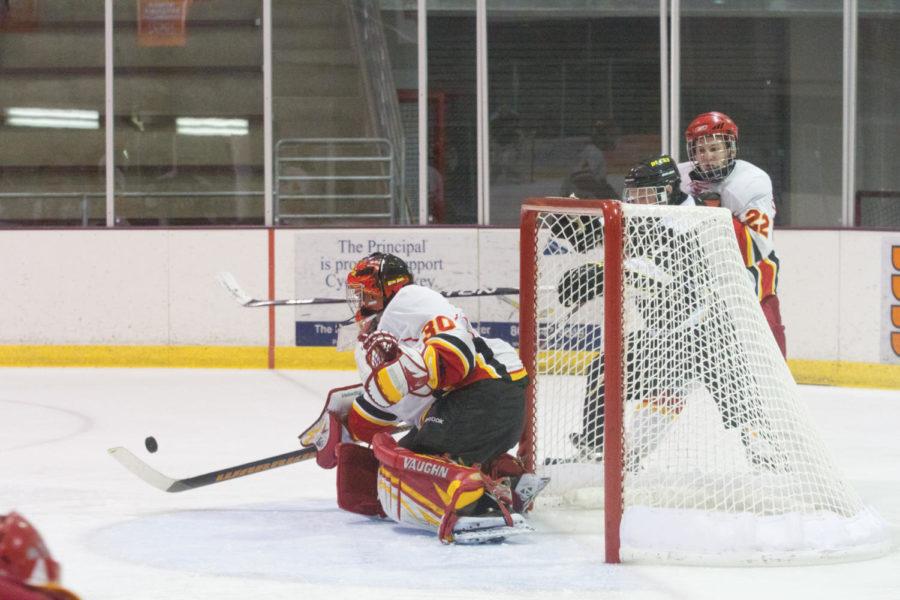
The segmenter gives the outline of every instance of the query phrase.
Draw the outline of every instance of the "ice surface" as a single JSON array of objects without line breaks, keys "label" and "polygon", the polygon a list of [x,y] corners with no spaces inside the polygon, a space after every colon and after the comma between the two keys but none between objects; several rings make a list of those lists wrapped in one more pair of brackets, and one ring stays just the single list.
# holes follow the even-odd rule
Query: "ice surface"
[{"label": "ice surface", "polygon": [[[498,545],[478,547],[442,546],[433,535],[342,512],[334,505],[334,472],[321,470],[311,461],[183,493],[167,494],[146,485],[107,456],[106,448],[123,444],[167,476],[188,476],[296,449],[296,435],[318,416],[327,389],[352,382],[352,371],[157,370],[123,369],[3,369],[0,373],[0,513],[15,508],[36,525],[63,566],[64,583],[87,600],[125,599],[338,599],[551,598],[706,599],[900,599],[900,435],[900,392],[803,386],[802,394],[838,463],[852,485],[892,526],[893,551],[882,559],[818,566],[730,568],[611,565],[603,564],[602,512],[546,510],[531,517],[538,532]],[[159,452],[148,454],[142,441],[151,434],[159,441]]]}]

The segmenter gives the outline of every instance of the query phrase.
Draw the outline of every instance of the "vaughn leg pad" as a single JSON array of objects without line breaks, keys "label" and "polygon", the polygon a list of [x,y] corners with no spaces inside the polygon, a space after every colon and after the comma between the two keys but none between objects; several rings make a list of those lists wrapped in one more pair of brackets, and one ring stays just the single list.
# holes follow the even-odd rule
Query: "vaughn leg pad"
[{"label": "vaughn leg pad", "polygon": [[373,440],[374,452],[381,465],[378,474],[378,496],[389,518],[397,522],[436,532],[443,543],[482,543],[496,540],[531,530],[519,515],[512,515],[487,492],[483,475],[479,470],[433,456],[418,454],[397,446],[395,441],[389,435],[378,433]]}]

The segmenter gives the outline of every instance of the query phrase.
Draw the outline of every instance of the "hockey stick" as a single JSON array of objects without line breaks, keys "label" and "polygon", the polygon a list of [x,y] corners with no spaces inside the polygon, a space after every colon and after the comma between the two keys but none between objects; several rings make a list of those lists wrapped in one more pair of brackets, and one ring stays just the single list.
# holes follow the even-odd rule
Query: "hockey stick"
[{"label": "hockey stick", "polygon": [[[239,285],[233,275],[227,272],[217,274],[218,281],[234,296],[238,303],[245,307],[289,306],[308,305],[345,304],[346,299],[316,297],[301,299],[285,299],[263,300],[250,297]],[[448,298],[462,298],[515,295],[519,293],[518,288],[504,287],[467,290],[445,291],[439,293]]]},{"label": "hockey stick", "polygon": [[269,470],[307,460],[314,457],[317,449],[313,446],[281,454],[187,478],[177,479],[169,477],[154,469],[127,449],[123,447],[116,447],[108,449],[108,453],[123,466],[133,474],[152,486],[164,492],[181,492]]},{"label": "hockey stick", "polygon": [[[126,448],[120,446],[107,449],[108,453],[127,470],[150,485],[164,492],[180,492],[238,478],[305,461],[315,457],[317,447],[313,446],[233,466],[186,478],[176,479],[165,475],[151,467]],[[394,429],[393,433],[407,432],[412,427],[403,425]]]}]

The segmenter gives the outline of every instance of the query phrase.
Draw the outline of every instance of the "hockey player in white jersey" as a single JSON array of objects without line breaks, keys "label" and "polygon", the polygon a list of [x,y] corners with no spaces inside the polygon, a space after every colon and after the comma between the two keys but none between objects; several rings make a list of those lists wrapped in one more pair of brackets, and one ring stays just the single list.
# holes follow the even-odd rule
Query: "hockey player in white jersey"
[{"label": "hockey player in white jersey", "polygon": [[721,112],[709,112],[697,116],[689,125],[685,133],[689,161],[679,164],[682,191],[703,204],[728,208],[733,213],[734,226],[745,265],[754,277],[758,299],[782,354],[786,356],[785,330],[781,320],[779,300],[776,294],[779,270],[779,264],[773,241],[775,207],[771,179],[763,170],[750,163],[737,158],[738,127],[731,118]]},{"label": "hockey player in white jersey", "polygon": [[[659,305],[656,294],[637,295],[636,306],[643,327],[630,333],[626,343],[631,368],[644,376],[631,380],[627,390],[633,451],[626,454],[626,468],[633,469],[653,450],[684,407],[685,389],[672,389],[672,381],[696,380],[702,383],[715,401],[725,429],[738,429],[749,461],[768,468],[778,468],[778,453],[760,432],[767,429],[764,416],[754,396],[756,383],[747,371],[747,359],[740,354],[740,345],[716,345],[709,330],[697,315],[711,316],[726,309],[716,293],[704,295],[698,293],[696,284],[684,278],[688,273],[660,276],[689,256],[701,256],[696,240],[678,227],[676,221],[660,220],[640,223],[652,245],[632,247],[626,263],[625,285],[637,290],[666,290],[667,304]],[[663,155],[635,164],[626,177],[622,198],[625,203],[694,206],[696,199],[684,192],[678,168],[670,156]],[[589,365],[586,378],[582,431],[570,436],[582,458],[602,459],[605,390],[603,375],[605,358],[600,352]],[[582,268],[573,269],[572,273],[579,276],[577,283],[570,283],[568,273],[563,276],[558,289],[561,303],[568,307],[583,303],[593,294],[602,294],[602,267],[596,267],[591,279],[579,275]],[[733,329],[726,329],[725,339],[739,339]],[[737,388],[727,374],[739,374]]]},{"label": "hockey player in white jersey", "polygon": [[[413,277],[403,259],[390,254],[375,253],[360,260],[347,276],[348,301],[361,330],[355,356],[362,384],[332,391],[320,419],[300,436],[302,445],[317,446],[317,462],[324,468],[338,467],[338,505],[345,509],[363,514],[386,516],[399,522],[436,531],[443,542],[482,542],[530,530],[521,515],[546,482],[524,471],[521,463],[505,452],[518,443],[524,425],[526,372],[515,350],[503,340],[481,338],[462,311],[437,292],[413,283]],[[389,433],[404,423],[412,428],[398,443]]]}]

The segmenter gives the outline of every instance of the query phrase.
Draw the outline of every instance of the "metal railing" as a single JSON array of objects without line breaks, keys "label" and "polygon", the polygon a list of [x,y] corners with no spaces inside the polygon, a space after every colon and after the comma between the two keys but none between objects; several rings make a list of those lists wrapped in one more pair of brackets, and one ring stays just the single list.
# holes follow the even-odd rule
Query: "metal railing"
[{"label": "metal railing", "polygon": [[298,138],[281,140],[276,144],[275,157],[274,218],[276,225],[292,220],[353,219],[384,219],[393,224],[396,218],[395,202],[396,180],[393,148],[390,140],[383,138]]}]

